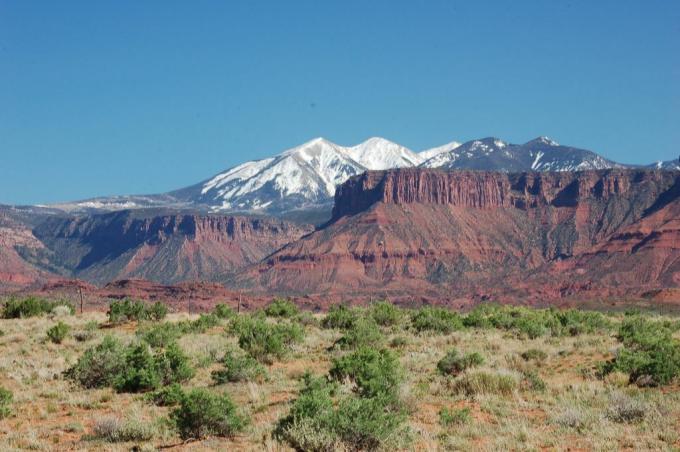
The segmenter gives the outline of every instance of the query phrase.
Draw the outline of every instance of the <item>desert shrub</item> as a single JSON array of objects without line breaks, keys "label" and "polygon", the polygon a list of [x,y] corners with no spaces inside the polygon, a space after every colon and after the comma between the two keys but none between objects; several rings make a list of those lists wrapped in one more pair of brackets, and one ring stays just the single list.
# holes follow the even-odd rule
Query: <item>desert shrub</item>
[{"label": "desert shrub", "polygon": [[145,399],[159,406],[175,406],[179,404],[184,394],[182,387],[178,383],[174,383],[147,394]]},{"label": "desert shrub", "polygon": [[441,426],[445,427],[449,427],[455,425],[459,425],[464,424],[470,422],[471,418],[471,411],[469,407],[465,407],[460,409],[454,409],[442,408],[439,412],[439,421]]},{"label": "desert shrub", "polygon": [[333,360],[329,374],[332,379],[339,381],[348,378],[356,384],[356,392],[363,397],[382,397],[395,398],[398,387],[402,380],[402,372],[396,357],[391,351],[384,349],[379,350],[369,347],[361,347],[355,351],[342,357]]},{"label": "desert shrub", "polygon": [[175,424],[182,440],[192,438],[199,439],[209,436],[233,437],[237,433],[241,431],[248,425],[249,421],[247,417],[239,413],[235,404],[227,394],[218,395],[204,389],[198,388],[187,393],[181,398],[180,405],[171,412],[170,417]]},{"label": "desert shrub", "polygon": [[275,299],[265,308],[265,312],[267,316],[272,317],[277,317],[290,318],[295,316],[299,313],[299,309],[292,301],[284,299]]},{"label": "desert shrub", "polygon": [[553,336],[575,335],[605,330],[610,327],[610,321],[601,313],[585,311],[573,309],[560,311],[556,309],[535,309],[513,306],[503,306],[488,303],[476,306],[463,320],[464,326],[485,328],[493,327],[514,332],[532,339],[549,334]]},{"label": "desert shrub", "polygon": [[392,326],[397,324],[402,318],[402,310],[387,301],[381,301],[370,305],[369,314],[378,325],[383,326]]},{"label": "desert shrub", "polygon": [[407,337],[403,336],[394,336],[389,343],[389,346],[393,348],[401,348],[405,347],[409,344],[409,340]]},{"label": "desert shrub", "polygon": [[414,329],[419,332],[430,331],[443,334],[447,334],[463,328],[462,317],[457,313],[443,308],[425,307],[414,311],[411,316],[411,322]]},{"label": "desert shrub", "polygon": [[168,309],[166,305],[160,302],[156,302],[150,306],[146,307],[146,319],[153,321],[158,321],[162,320],[166,317],[168,313]]},{"label": "desert shrub", "polygon": [[200,334],[204,333],[208,330],[217,326],[220,325],[220,317],[214,314],[201,314],[198,318],[192,321],[187,321],[179,322],[178,327],[182,333],[188,334],[189,333]]},{"label": "desert shrub", "polygon": [[116,338],[109,336],[105,336],[101,343],[86,350],[83,355],[79,358],[76,364],[66,371],[66,376],[71,379],[77,382],[86,388],[94,388],[110,386],[123,370],[126,363],[125,348]]},{"label": "desert shrub", "polygon": [[582,432],[588,428],[590,424],[590,419],[583,411],[577,407],[566,407],[554,416],[553,422],[561,427],[572,429]]},{"label": "desert shrub", "polygon": [[406,417],[403,411],[394,409],[383,397],[368,398],[348,396],[336,401],[337,385],[323,377],[316,377],[306,374],[303,379],[304,385],[297,399],[293,402],[289,414],[278,421],[273,436],[285,441],[296,450],[375,450],[401,446],[406,437],[404,424]]},{"label": "desert shrub", "polygon": [[540,349],[532,348],[522,352],[521,356],[525,361],[529,361],[544,362],[547,357],[547,353]]},{"label": "desert shrub", "polygon": [[463,355],[462,355],[455,349],[451,349],[447,353],[437,364],[437,369],[444,375],[456,375],[469,368],[478,366],[484,363],[484,358],[479,353],[475,352]]},{"label": "desert shrub", "polygon": [[61,344],[68,334],[70,330],[69,326],[63,322],[59,322],[47,330],[47,335],[51,342],[57,344]]},{"label": "desert shrub", "polygon": [[294,318],[298,323],[303,326],[308,326],[319,327],[320,323],[318,319],[309,311],[302,311]]},{"label": "desert shrub", "polygon": [[281,358],[289,349],[292,344],[302,341],[304,337],[304,330],[299,324],[283,322],[275,324],[268,323],[265,319],[257,316],[243,316],[233,319],[231,327],[231,331],[238,336],[239,346],[257,360],[263,362],[272,362],[274,358]]},{"label": "desert shrub", "polygon": [[543,392],[547,387],[545,382],[541,378],[535,370],[527,370],[522,372],[522,376],[521,385],[523,389],[539,392]]},{"label": "desert shrub", "polygon": [[643,386],[663,385],[668,383],[680,374],[680,341],[672,337],[674,330],[672,324],[657,322],[638,316],[629,316],[622,321],[618,333],[618,338],[624,345],[611,361],[600,364],[600,374],[605,375],[614,371],[619,371],[628,374],[630,382]]},{"label": "desert shrub", "polygon": [[183,335],[183,331],[181,325],[172,323],[165,322],[151,325],[151,326],[141,329],[137,331],[137,336],[152,347],[159,348],[165,347],[174,342]]},{"label": "desert shrub", "polygon": [[142,343],[129,347],[126,354],[124,370],[115,378],[113,385],[118,392],[141,392],[158,389],[160,386],[185,381],[193,377],[195,371],[191,366],[188,358],[176,344],[171,344],[164,350],[153,354],[147,344]]},{"label": "desert shrub", "polygon": [[264,377],[265,373],[264,367],[255,359],[251,356],[243,353],[240,353],[230,350],[225,355],[222,361],[224,368],[212,372],[212,379],[218,384],[222,384],[228,382],[250,381]]},{"label": "desert shrub", "polygon": [[331,306],[327,314],[322,321],[322,325],[324,328],[335,329],[346,329],[352,326],[359,316],[358,311],[350,308],[344,305],[340,304],[338,305]]},{"label": "desert shrub", "polygon": [[119,324],[131,321],[149,320],[154,321],[159,321],[166,317],[168,310],[166,306],[161,302],[157,302],[151,305],[148,305],[141,301],[137,300],[132,300],[127,298],[121,301],[116,300],[111,302],[107,313],[110,323],[115,324]]},{"label": "desert shrub", "polygon": [[344,349],[350,349],[362,346],[375,346],[381,343],[383,339],[382,334],[377,324],[372,317],[359,317],[350,327],[346,329],[345,333],[335,344]]},{"label": "desert shrub", "polygon": [[123,420],[118,417],[113,416],[109,416],[95,420],[93,427],[93,434],[91,438],[111,442],[147,441],[153,438],[154,434],[154,429],[148,424],[140,422],[138,419],[131,419]]},{"label": "desert shrub", "polygon": [[234,310],[225,304],[217,304],[214,308],[212,314],[221,319],[230,319],[236,316],[238,314]]},{"label": "desert shrub", "polygon": [[75,308],[69,302],[64,300],[52,301],[37,297],[30,296],[22,299],[11,298],[5,302],[2,313],[2,317],[6,319],[15,318],[25,318],[43,315],[51,313],[54,308],[58,306],[64,306],[68,308],[71,314],[75,313]]},{"label": "desert shrub", "polygon": [[451,382],[451,388],[454,393],[472,396],[479,394],[493,394],[506,395],[511,393],[517,388],[517,380],[510,375],[486,372],[488,371],[474,371],[463,374]]},{"label": "desert shrub", "polygon": [[8,418],[11,414],[11,405],[13,400],[13,396],[12,392],[0,386],[0,419]]},{"label": "desert shrub", "polygon": [[625,423],[632,423],[644,420],[648,410],[647,404],[639,400],[616,391],[610,398],[609,406],[606,411],[606,417],[614,422]]},{"label": "desert shrub", "polygon": [[79,342],[83,342],[88,341],[94,338],[99,327],[98,323],[95,321],[90,321],[85,324],[84,328],[73,333],[74,339]]}]

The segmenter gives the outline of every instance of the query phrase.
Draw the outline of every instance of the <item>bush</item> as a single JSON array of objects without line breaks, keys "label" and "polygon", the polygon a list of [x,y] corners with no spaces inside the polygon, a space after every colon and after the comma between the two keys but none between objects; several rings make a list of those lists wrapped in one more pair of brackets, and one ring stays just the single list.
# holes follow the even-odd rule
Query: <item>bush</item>
[{"label": "bush", "polygon": [[2,317],[6,319],[17,318],[24,318],[43,315],[51,313],[54,308],[58,306],[66,306],[72,315],[75,311],[73,305],[68,302],[63,300],[57,301],[52,301],[32,296],[20,300],[13,298],[9,299],[5,304],[2,313]]},{"label": "bush", "polygon": [[351,379],[356,385],[356,392],[363,397],[386,397],[396,399],[397,389],[402,380],[402,372],[397,359],[391,351],[385,349],[379,350],[368,347],[361,347],[352,353],[333,360],[329,374],[332,379],[340,381],[346,378]]},{"label": "bush", "polygon": [[184,392],[181,386],[177,382],[161,388],[153,392],[149,393],[145,398],[158,406],[175,406],[179,404],[184,396]]},{"label": "bush", "polygon": [[11,404],[13,400],[13,396],[12,392],[0,386],[0,419],[8,418],[11,414]]},{"label": "bush", "polygon": [[264,318],[253,316],[245,316],[236,318],[232,322],[231,331],[238,336],[239,346],[257,360],[263,362],[272,362],[274,358],[281,358],[289,349],[292,344],[302,341],[304,337],[304,331],[300,325],[295,323],[280,323],[274,324],[268,323]]},{"label": "bush", "polygon": [[125,347],[115,338],[107,335],[100,344],[90,348],[84,352],[75,365],[66,371],[66,376],[71,379],[76,381],[86,388],[97,388],[101,387],[112,386],[114,381],[124,369],[126,360],[125,351]]},{"label": "bush", "polygon": [[532,348],[522,353],[521,356],[525,361],[530,361],[532,360],[538,362],[544,362],[547,358],[547,353],[541,349]]},{"label": "bush", "polygon": [[456,375],[469,368],[481,365],[484,361],[484,359],[479,353],[475,352],[461,356],[456,349],[452,349],[437,363],[437,369],[444,375]]},{"label": "bush", "polygon": [[191,321],[185,321],[178,323],[178,328],[179,326],[181,332],[186,334],[190,333],[199,334],[205,333],[206,331],[219,325],[220,323],[220,319],[217,315],[213,314],[201,314],[198,319]]},{"label": "bush", "polygon": [[277,317],[290,318],[298,315],[299,311],[296,305],[292,302],[288,300],[282,299],[276,299],[267,306],[265,310],[266,315],[272,317]]},{"label": "bush", "polygon": [[381,326],[394,326],[402,319],[402,311],[392,304],[386,301],[382,301],[373,304],[370,308],[369,313],[370,315],[377,324]]},{"label": "bush", "polygon": [[278,422],[273,436],[284,441],[297,450],[371,450],[400,447],[407,437],[404,425],[407,416],[400,410],[396,410],[381,397],[373,398],[360,398],[349,396],[336,401],[336,385],[322,377],[316,378],[307,373],[303,378],[304,385],[297,399],[293,402],[289,414]]},{"label": "bush", "polygon": [[265,373],[264,367],[255,359],[249,355],[239,353],[232,351],[228,351],[222,360],[222,364],[224,365],[224,369],[213,371],[211,375],[213,380],[218,384],[222,384],[228,382],[250,381],[264,377]]},{"label": "bush", "polygon": [[470,373],[466,373],[453,380],[451,387],[454,393],[463,394],[469,396],[473,396],[479,394],[493,394],[506,395],[511,393],[517,388],[517,380],[510,375],[499,374],[482,371],[477,371]]},{"label": "bush", "polygon": [[194,389],[183,396],[179,406],[171,412],[170,417],[175,424],[182,439],[200,439],[209,436],[215,436],[232,437],[246,427],[249,422],[248,418],[239,413],[236,406],[227,394],[217,395],[203,389]]},{"label": "bush", "polygon": [[165,347],[173,343],[183,335],[183,333],[181,325],[170,323],[160,323],[144,329],[137,331],[137,336],[154,348],[160,348]]},{"label": "bush", "polygon": [[141,301],[127,298],[121,301],[112,301],[109,306],[109,309],[107,313],[110,323],[115,324],[119,324],[131,321],[150,320],[155,321],[159,321],[166,317],[168,310],[166,306],[161,302],[157,302],[152,305],[148,306]]},{"label": "bush", "polygon": [[614,393],[610,400],[610,405],[606,412],[606,417],[615,422],[624,423],[630,423],[642,421],[646,416],[648,410],[648,406],[644,402],[621,393]]},{"label": "bush", "polygon": [[344,305],[335,305],[330,307],[329,311],[322,321],[322,327],[330,329],[348,329],[353,325],[359,316],[357,311],[355,309],[351,309]]},{"label": "bush", "polygon": [[185,381],[193,377],[195,372],[186,356],[176,344],[172,344],[163,351],[152,354],[147,344],[139,344],[129,348],[126,353],[124,370],[118,375],[113,384],[114,388],[120,392],[142,392],[157,389],[161,386]]},{"label": "bush", "polygon": [[225,304],[217,304],[214,308],[212,314],[221,319],[230,319],[236,316],[238,314],[234,310]]},{"label": "bush", "polygon": [[149,425],[141,422],[137,419],[122,420],[114,415],[96,420],[93,426],[93,439],[97,439],[109,442],[147,441],[152,439],[154,435],[154,429]]},{"label": "bush", "polygon": [[623,348],[619,350],[615,358],[600,365],[600,374],[605,375],[614,371],[619,371],[628,374],[630,382],[643,386],[651,386],[669,384],[680,372],[680,341],[672,337],[674,330],[673,325],[650,320],[637,316],[631,316],[624,319],[618,331],[618,338],[623,344]]},{"label": "bush", "polygon": [[431,307],[424,307],[413,312],[411,316],[411,323],[417,332],[430,331],[443,334],[447,334],[463,328],[463,324],[460,315],[452,311],[446,309]]},{"label": "bush", "polygon": [[536,371],[532,370],[529,370],[522,373],[523,378],[522,379],[521,384],[524,389],[526,389],[538,392],[543,392],[547,388],[546,384],[540,377]]},{"label": "bush", "polygon": [[338,340],[336,344],[344,349],[356,348],[362,346],[377,346],[382,342],[383,338],[382,334],[372,317],[359,317],[347,330],[343,337]]},{"label": "bush", "polygon": [[68,334],[71,328],[66,324],[60,321],[55,325],[47,330],[47,336],[53,343],[57,344],[61,344]]},{"label": "bush", "polygon": [[471,411],[469,407],[458,409],[453,409],[442,408],[439,412],[439,421],[441,426],[445,427],[449,427],[455,425],[459,425],[467,423],[471,420]]}]

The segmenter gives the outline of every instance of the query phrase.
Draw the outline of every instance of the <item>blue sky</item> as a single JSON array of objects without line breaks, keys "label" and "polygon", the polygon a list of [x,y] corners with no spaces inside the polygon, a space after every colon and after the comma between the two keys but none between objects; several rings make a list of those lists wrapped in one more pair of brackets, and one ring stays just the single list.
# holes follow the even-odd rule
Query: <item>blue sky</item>
[{"label": "blue sky", "polygon": [[0,0],[0,203],[44,203],[102,195],[162,192],[193,184],[244,160],[268,156],[320,135],[341,144],[353,144],[372,136],[383,136],[417,150],[451,141],[494,136],[520,143],[544,134],[562,143],[592,149],[618,161],[633,163],[675,158],[680,154],[680,1],[598,1],[270,1],[120,1],[115,2]]}]

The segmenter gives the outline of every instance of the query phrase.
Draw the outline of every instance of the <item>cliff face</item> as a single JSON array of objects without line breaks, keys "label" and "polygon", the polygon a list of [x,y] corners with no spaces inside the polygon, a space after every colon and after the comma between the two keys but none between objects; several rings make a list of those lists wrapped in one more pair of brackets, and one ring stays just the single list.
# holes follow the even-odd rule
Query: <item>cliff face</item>
[{"label": "cliff face", "polygon": [[210,215],[206,216],[175,214],[140,217],[138,213],[126,211],[108,214],[68,219],[49,219],[34,229],[35,235],[45,244],[47,256],[54,270],[66,276],[74,276],[98,283],[104,283],[115,279],[135,277],[164,282],[175,282],[187,279],[215,280],[243,266],[256,262],[285,244],[297,239],[312,229],[276,219]]},{"label": "cliff face", "polygon": [[[536,291],[549,296],[561,296],[583,288],[601,287],[647,287],[672,284],[679,278],[675,207],[680,201],[680,172],[637,170],[610,170],[569,173],[527,173],[451,172],[417,169],[403,169],[368,173],[352,178],[337,190],[332,220],[320,230],[281,249],[256,268],[241,274],[237,281],[250,287],[296,292],[409,291],[415,294],[432,293],[448,297],[493,292]],[[609,277],[618,268],[659,261],[653,272],[628,272],[624,278]],[[624,247],[617,245],[618,235],[639,237]],[[608,267],[596,268],[603,256],[609,256]],[[651,251],[652,242],[659,246]]]},{"label": "cliff face", "polygon": [[513,174],[475,171],[461,171],[451,172],[408,168],[396,170],[368,172],[350,179],[336,191],[332,220],[361,212],[377,202],[388,204],[429,204],[486,209],[500,207],[513,207],[521,209],[535,208],[541,206],[574,207],[583,202],[596,201],[605,201],[613,196],[624,196],[633,187],[667,190],[677,179],[677,173],[645,170],[612,170],[577,172],[541,173],[517,173]]}]

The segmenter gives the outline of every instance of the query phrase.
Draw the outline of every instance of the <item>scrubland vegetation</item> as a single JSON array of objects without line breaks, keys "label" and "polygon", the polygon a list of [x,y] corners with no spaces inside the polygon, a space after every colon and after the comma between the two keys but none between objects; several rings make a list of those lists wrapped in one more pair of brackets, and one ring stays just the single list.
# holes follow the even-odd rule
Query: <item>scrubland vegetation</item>
[{"label": "scrubland vegetation", "polygon": [[0,328],[0,450],[30,449],[35,450],[153,450],[164,448],[203,450],[371,450],[636,449],[677,450],[680,445],[680,321],[673,317],[633,312],[610,314],[573,310],[535,309],[484,304],[464,313],[433,307],[409,310],[382,301],[361,309],[334,305],[327,314],[303,312],[287,300],[276,300],[261,311],[237,314],[224,304],[205,314],[168,313],[166,306],[128,300],[112,302],[107,313],[75,314],[71,304],[31,298],[4,301]]}]

